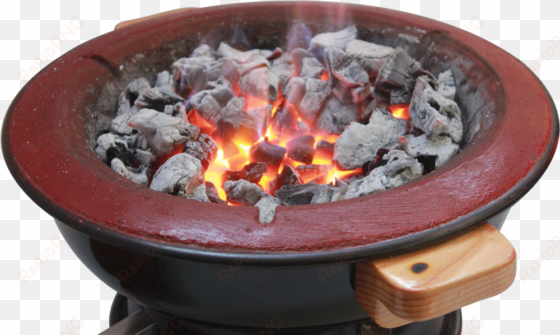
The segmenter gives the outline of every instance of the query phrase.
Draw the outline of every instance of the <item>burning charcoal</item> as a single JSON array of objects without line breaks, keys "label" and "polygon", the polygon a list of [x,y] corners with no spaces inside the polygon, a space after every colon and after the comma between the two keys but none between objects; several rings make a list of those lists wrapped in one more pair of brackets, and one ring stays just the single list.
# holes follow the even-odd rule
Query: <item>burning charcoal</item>
[{"label": "burning charcoal", "polygon": [[158,169],[153,178],[150,188],[154,190],[186,198],[195,188],[204,183],[204,171],[199,160],[188,154],[184,153],[175,155],[170,158]]},{"label": "burning charcoal", "polygon": [[222,184],[228,181],[237,181],[242,179],[247,181],[251,183],[257,184],[261,181],[262,177],[267,171],[267,164],[260,162],[246,164],[240,171],[225,171],[221,176]]},{"label": "burning charcoal", "polygon": [[331,79],[335,79],[344,89],[369,85],[369,80],[368,75],[356,61],[342,50],[336,47],[329,47],[325,49],[325,61],[330,74],[332,74]]},{"label": "burning charcoal", "polygon": [[424,75],[429,84],[437,88],[438,85],[436,80],[431,73],[422,69],[419,63],[415,61],[401,48],[397,47],[384,64],[379,71],[379,74],[376,80],[374,92],[375,96],[384,102],[388,102],[392,105],[405,104],[410,102],[415,86],[417,78]]},{"label": "burning charcoal", "polygon": [[331,90],[329,83],[318,79],[294,77],[289,81],[283,93],[287,100],[287,101],[296,106],[298,114],[307,124],[312,124],[320,113],[322,107],[330,94]]},{"label": "burning charcoal", "polygon": [[144,78],[140,78],[131,82],[127,87],[121,94],[119,98],[119,108],[116,115],[127,114],[130,110],[137,98],[143,94],[147,90],[151,89],[149,82]]},{"label": "burning charcoal", "polygon": [[143,135],[139,133],[136,133],[129,136],[123,136],[122,140],[123,139],[126,142],[129,149],[133,149],[148,150],[149,148],[149,144],[147,138]]},{"label": "burning charcoal", "polygon": [[316,54],[321,55],[324,49],[330,46],[334,46],[340,49],[346,49],[349,42],[357,38],[358,31],[355,25],[351,25],[340,31],[334,32],[324,33],[316,35],[311,39],[310,44],[309,50]]},{"label": "burning charcoal", "polygon": [[297,135],[301,132],[299,129],[297,112],[295,106],[292,105],[284,101],[279,107],[277,111],[274,115],[271,122],[272,130],[282,138],[290,138]]},{"label": "burning charcoal", "polygon": [[107,149],[106,154],[106,162],[110,167],[112,159],[117,158],[122,161],[125,165],[130,166],[138,166],[139,164],[134,155],[131,151],[129,151],[125,141],[116,140],[114,145]]},{"label": "burning charcoal", "polygon": [[207,181],[205,182],[206,190],[206,195],[210,202],[220,204],[226,205],[227,201],[224,200],[219,197],[217,188],[215,186],[212,182]]},{"label": "burning charcoal", "polygon": [[241,112],[234,115],[224,117],[219,120],[217,124],[217,128],[223,138],[231,140],[236,139],[245,143],[253,143],[261,138],[262,126],[258,126],[247,112]]},{"label": "burning charcoal", "polygon": [[198,201],[201,202],[205,202],[209,203],[210,201],[207,196],[206,193],[206,188],[204,184],[201,184],[193,189],[193,191],[185,198],[192,200]]},{"label": "burning charcoal", "polygon": [[114,135],[110,133],[106,133],[99,136],[97,139],[96,145],[94,150],[97,156],[107,163],[106,156],[106,154],[107,150],[115,145],[115,140]]},{"label": "burning charcoal", "polygon": [[138,162],[142,165],[150,166],[155,160],[154,156],[151,152],[142,150],[137,148],[134,152],[135,157]]},{"label": "burning charcoal", "polygon": [[261,100],[266,101],[275,102],[278,98],[278,91],[280,87],[280,79],[266,67],[261,67],[250,72],[242,77],[240,83],[241,90],[246,93]]},{"label": "burning charcoal", "polygon": [[268,143],[268,139],[263,140],[251,146],[250,153],[250,160],[252,163],[257,162],[264,162],[269,166],[277,170],[281,164],[287,151],[286,148]]},{"label": "burning charcoal", "polygon": [[274,179],[270,181],[268,187],[267,192],[273,195],[275,191],[280,189],[286,185],[299,185],[303,183],[298,173],[290,166],[286,165],[283,169],[281,174],[276,175]]},{"label": "burning charcoal", "polygon": [[387,109],[388,105],[383,102],[379,101],[379,100],[374,98],[364,109],[360,114],[360,120],[368,120],[367,124],[374,110],[379,109],[384,110],[382,109]]},{"label": "burning charcoal", "polygon": [[332,194],[334,186],[333,188],[332,186],[325,184],[320,184],[317,191],[314,195],[309,204],[327,203],[331,201]]},{"label": "burning charcoal", "polygon": [[193,107],[201,117],[214,127],[220,118],[226,115],[232,115],[242,111],[245,105],[245,98],[237,98],[231,87],[231,85],[225,78],[220,78],[215,84],[213,89],[202,91],[194,95],[190,100]]},{"label": "burning charcoal", "polygon": [[392,150],[382,158],[389,162],[385,165],[374,169],[367,177],[353,182],[349,184],[349,188],[344,197],[346,199],[354,198],[360,196],[372,194],[376,193],[405,184],[422,176],[423,168],[421,164],[403,151],[399,150]]},{"label": "burning charcoal", "polygon": [[265,58],[270,61],[277,59],[283,55],[283,50],[277,47],[276,48],[276,49],[272,51],[272,53]]},{"label": "burning charcoal", "polygon": [[436,92],[423,77],[418,78],[409,109],[411,119],[415,126],[432,138],[442,134],[449,135],[456,143],[460,142],[463,132],[463,128],[461,118],[461,112],[458,106],[454,101],[443,97]]},{"label": "burning charcoal", "polygon": [[315,121],[313,128],[324,134],[333,135],[337,135],[342,134],[347,125],[351,123],[359,120],[359,105],[353,104],[343,104],[333,94],[326,102],[319,116]]},{"label": "burning charcoal", "polygon": [[240,205],[253,206],[259,202],[265,193],[258,185],[254,184],[242,179],[236,181],[228,181],[224,184],[224,188],[227,194],[227,200],[232,203]]},{"label": "burning charcoal", "polygon": [[319,157],[326,159],[332,159],[332,158],[334,154],[334,144],[324,140],[321,140],[317,142],[316,149],[316,156]]},{"label": "burning charcoal", "polygon": [[331,198],[329,202],[333,202],[343,200],[346,193],[348,191],[349,185],[343,181],[339,180],[341,179],[336,178],[336,182],[335,186],[336,187],[331,189]]},{"label": "burning charcoal", "polygon": [[205,57],[215,59],[212,48],[206,44],[203,44],[199,46],[191,53],[190,57],[192,58],[201,57]]},{"label": "burning charcoal", "polygon": [[[139,110],[137,106],[132,106],[127,112],[123,112],[115,117],[111,122],[111,131],[117,134],[124,135],[129,135],[135,130],[129,126],[129,121]],[[118,110],[121,111],[121,109]]]},{"label": "burning charcoal", "polygon": [[173,77],[170,73],[170,72],[165,70],[165,71],[160,72],[157,76],[156,84],[155,85],[156,87],[167,86],[172,86],[174,85],[174,81]]},{"label": "burning charcoal", "polygon": [[381,147],[380,150],[384,150],[388,152],[392,150],[400,150],[406,152],[410,157],[414,157],[414,156],[409,147],[407,139],[403,136],[393,135],[394,136],[389,136],[389,137]]},{"label": "burning charcoal", "polygon": [[438,75],[438,81],[439,87],[437,91],[443,97],[451,100],[455,99],[456,90],[455,83],[453,75],[450,70],[446,71]]},{"label": "burning charcoal", "polygon": [[452,142],[451,138],[444,136],[438,136],[430,140],[424,133],[423,135],[416,137],[409,135],[406,136],[412,155],[418,159],[422,156],[435,157],[435,168],[438,168],[444,164],[450,159],[457,154],[459,147],[458,145]]},{"label": "burning charcoal", "polygon": [[229,58],[221,58],[211,63],[206,67],[205,72],[208,82],[216,81],[222,76],[226,79],[231,83],[238,83],[240,78],[239,70],[237,63],[233,59]]},{"label": "burning charcoal", "polygon": [[254,205],[259,208],[259,221],[263,224],[267,224],[272,222],[275,216],[276,208],[282,205],[282,202],[275,197],[265,194],[264,194],[260,201]]},{"label": "burning charcoal", "polygon": [[288,80],[296,75],[296,70],[291,54],[285,53],[279,58],[274,60],[270,69],[274,74],[276,74],[282,83],[285,84]]},{"label": "burning charcoal", "polygon": [[333,160],[341,170],[352,170],[360,168],[366,163],[375,159],[377,152],[390,136],[402,136],[406,133],[407,127],[407,120],[394,118],[388,111],[377,109],[372,115],[368,125],[364,125],[354,122],[349,125],[335,143],[335,147]]},{"label": "burning charcoal", "polygon": [[295,138],[286,143],[288,157],[293,160],[307,164],[312,164],[315,153],[314,144],[315,146],[315,138],[310,135],[303,135]]},{"label": "burning charcoal", "polygon": [[178,90],[180,94],[186,97],[201,91],[204,90],[205,86],[207,85],[208,79],[205,72],[206,67],[193,65],[183,67],[182,71],[177,73],[176,75],[178,83]]},{"label": "burning charcoal", "polygon": [[247,61],[238,65],[238,71],[241,76],[243,76],[256,69],[266,67],[266,68],[270,68],[270,62],[264,56],[254,54]]},{"label": "burning charcoal", "polygon": [[298,205],[309,204],[317,192],[319,192],[319,185],[314,183],[307,183],[309,184],[297,185],[288,185],[284,186],[279,190],[275,191],[276,197],[285,205]]},{"label": "burning charcoal", "polygon": [[315,58],[313,57],[303,58],[301,67],[299,71],[299,77],[320,79],[322,74],[325,70],[320,62]]},{"label": "burning charcoal", "polygon": [[310,129],[305,122],[304,122],[300,120],[299,119],[297,123],[299,128],[302,132],[306,132],[310,131]]},{"label": "burning charcoal", "polygon": [[205,172],[209,166],[213,161],[216,157],[218,146],[214,142],[209,136],[205,134],[201,134],[197,140],[192,139],[188,139],[184,146],[183,151],[184,152],[200,160]]},{"label": "burning charcoal", "polygon": [[135,104],[139,109],[147,108],[154,109],[159,111],[163,111],[166,105],[171,105],[186,100],[174,92],[173,88],[169,85],[165,86],[152,88],[146,91],[136,99]]},{"label": "burning charcoal", "polygon": [[327,175],[330,169],[334,167],[331,165],[322,165],[312,164],[310,165],[301,165],[296,167],[296,171],[305,182]]},{"label": "burning charcoal", "polygon": [[371,79],[375,79],[378,75],[380,69],[388,58],[394,52],[393,48],[363,41],[361,40],[354,40],[349,42],[346,48],[346,53],[355,59],[366,72]]},{"label": "burning charcoal", "polygon": [[233,48],[225,43],[221,42],[219,47],[217,53],[223,57],[228,57],[234,59],[238,63],[244,63],[248,61],[251,56],[255,55],[259,55],[265,58],[271,55],[273,53],[268,50],[263,50],[255,49],[243,52]]},{"label": "burning charcoal", "polygon": [[131,118],[130,122],[130,126],[141,132],[147,139],[150,145],[155,151],[156,154],[168,154],[176,148],[185,144],[188,139],[197,139],[199,135],[199,128],[188,123],[181,119],[168,116],[151,109],[143,109]]},{"label": "burning charcoal", "polygon": [[148,187],[148,174],[149,170],[147,166],[143,166],[136,170],[126,166],[122,161],[117,158],[113,158],[110,165],[113,170],[122,176],[140,185]]}]

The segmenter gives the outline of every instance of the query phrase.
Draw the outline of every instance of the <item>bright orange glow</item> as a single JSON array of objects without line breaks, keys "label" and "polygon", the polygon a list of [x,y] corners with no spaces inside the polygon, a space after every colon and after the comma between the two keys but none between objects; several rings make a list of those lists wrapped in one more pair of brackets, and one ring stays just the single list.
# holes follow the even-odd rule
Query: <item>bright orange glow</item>
[{"label": "bright orange glow", "polygon": [[410,118],[409,111],[409,105],[405,104],[399,104],[401,105],[396,105],[388,107],[394,118],[408,119]]},{"label": "bright orange glow", "polygon": [[217,156],[215,160],[209,167],[205,174],[205,180],[213,183],[217,189],[219,197],[226,201],[226,194],[221,186],[221,182],[220,177],[223,172],[229,170],[229,164],[227,160],[223,159],[223,150],[219,149],[217,153]]},{"label": "bright orange glow", "polygon": [[265,105],[269,104],[269,102],[262,100],[250,95],[246,94],[242,95],[245,99],[245,105],[247,109],[253,109],[261,107]]},{"label": "bright orange glow", "polygon": [[334,168],[330,170],[328,175],[327,180],[332,183],[335,184],[335,178],[339,178],[339,179],[345,176],[361,171],[361,169],[354,170],[348,171],[344,171]]},{"label": "bright orange glow", "polygon": [[324,71],[321,76],[321,80],[326,81],[330,80],[329,79],[329,75],[327,71]]}]

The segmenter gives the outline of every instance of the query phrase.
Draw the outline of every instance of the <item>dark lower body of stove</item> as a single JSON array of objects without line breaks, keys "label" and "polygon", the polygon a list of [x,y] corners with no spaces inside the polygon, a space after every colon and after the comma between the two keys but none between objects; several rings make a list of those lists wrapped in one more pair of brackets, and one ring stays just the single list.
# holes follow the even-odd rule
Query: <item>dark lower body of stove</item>
[{"label": "dark lower body of stove", "polygon": [[441,317],[427,321],[414,323],[390,330],[377,327],[370,324],[368,320],[362,320],[358,322],[339,324],[328,327],[290,328],[283,328],[281,321],[272,319],[268,326],[261,328],[224,327],[223,325],[217,325],[196,322],[143,307],[121,295],[117,294],[113,302],[110,314],[110,328],[100,335],[222,335],[279,335],[284,334],[327,335],[417,335],[460,335],[462,326],[461,310],[459,310]]}]

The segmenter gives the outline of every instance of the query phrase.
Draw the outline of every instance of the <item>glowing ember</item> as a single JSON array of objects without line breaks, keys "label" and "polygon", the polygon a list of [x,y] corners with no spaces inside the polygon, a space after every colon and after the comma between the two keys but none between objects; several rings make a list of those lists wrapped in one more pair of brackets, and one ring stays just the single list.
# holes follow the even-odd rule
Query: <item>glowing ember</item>
[{"label": "glowing ember", "polygon": [[393,116],[393,117],[403,119],[408,119],[410,118],[409,111],[409,105],[407,104],[402,104],[398,105],[390,106],[389,109]]},{"label": "glowing ember", "polygon": [[215,160],[209,167],[205,174],[205,180],[213,183],[216,187],[218,191],[218,195],[219,195],[221,199],[226,199],[226,194],[224,190],[221,186],[220,175],[225,171],[229,170],[230,166],[227,160],[223,159],[224,154],[222,149],[218,149],[217,156]]}]

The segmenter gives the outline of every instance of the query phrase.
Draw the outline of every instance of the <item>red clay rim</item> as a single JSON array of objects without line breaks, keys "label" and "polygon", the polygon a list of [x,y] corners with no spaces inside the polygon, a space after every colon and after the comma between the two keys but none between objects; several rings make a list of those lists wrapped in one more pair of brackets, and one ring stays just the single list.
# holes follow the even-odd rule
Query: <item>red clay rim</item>
[{"label": "red clay rim", "polygon": [[444,32],[470,49],[491,66],[503,85],[505,113],[499,127],[485,143],[466,148],[458,157],[433,173],[414,182],[380,194],[329,204],[280,207],[272,224],[259,224],[257,208],[233,207],[195,202],[156,192],[125,180],[109,169],[88,147],[83,129],[75,129],[78,118],[69,111],[71,93],[87,86],[80,77],[73,83],[68,74],[87,74],[92,63],[85,58],[108,44],[122,42],[133,31],[140,34],[187,17],[194,20],[226,12],[293,7],[293,3],[267,3],[220,6],[175,14],[168,18],[142,22],[99,37],[69,52],[45,68],[20,91],[7,112],[2,129],[2,148],[7,165],[19,185],[39,206],[59,220],[92,237],[108,243],[138,250],[154,245],[161,255],[222,263],[242,259],[251,264],[300,264],[323,263],[345,254],[344,260],[360,260],[371,255],[414,247],[445,236],[497,214],[521,198],[541,177],[554,154],[558,138],[558,121],[555,106],[543,85],[527,67],[506,52],[479,37],[437,21],[411,14],[366,6],[312,2],[297,5],[327,12],[342,8],[348,12],[365,12]]}]

